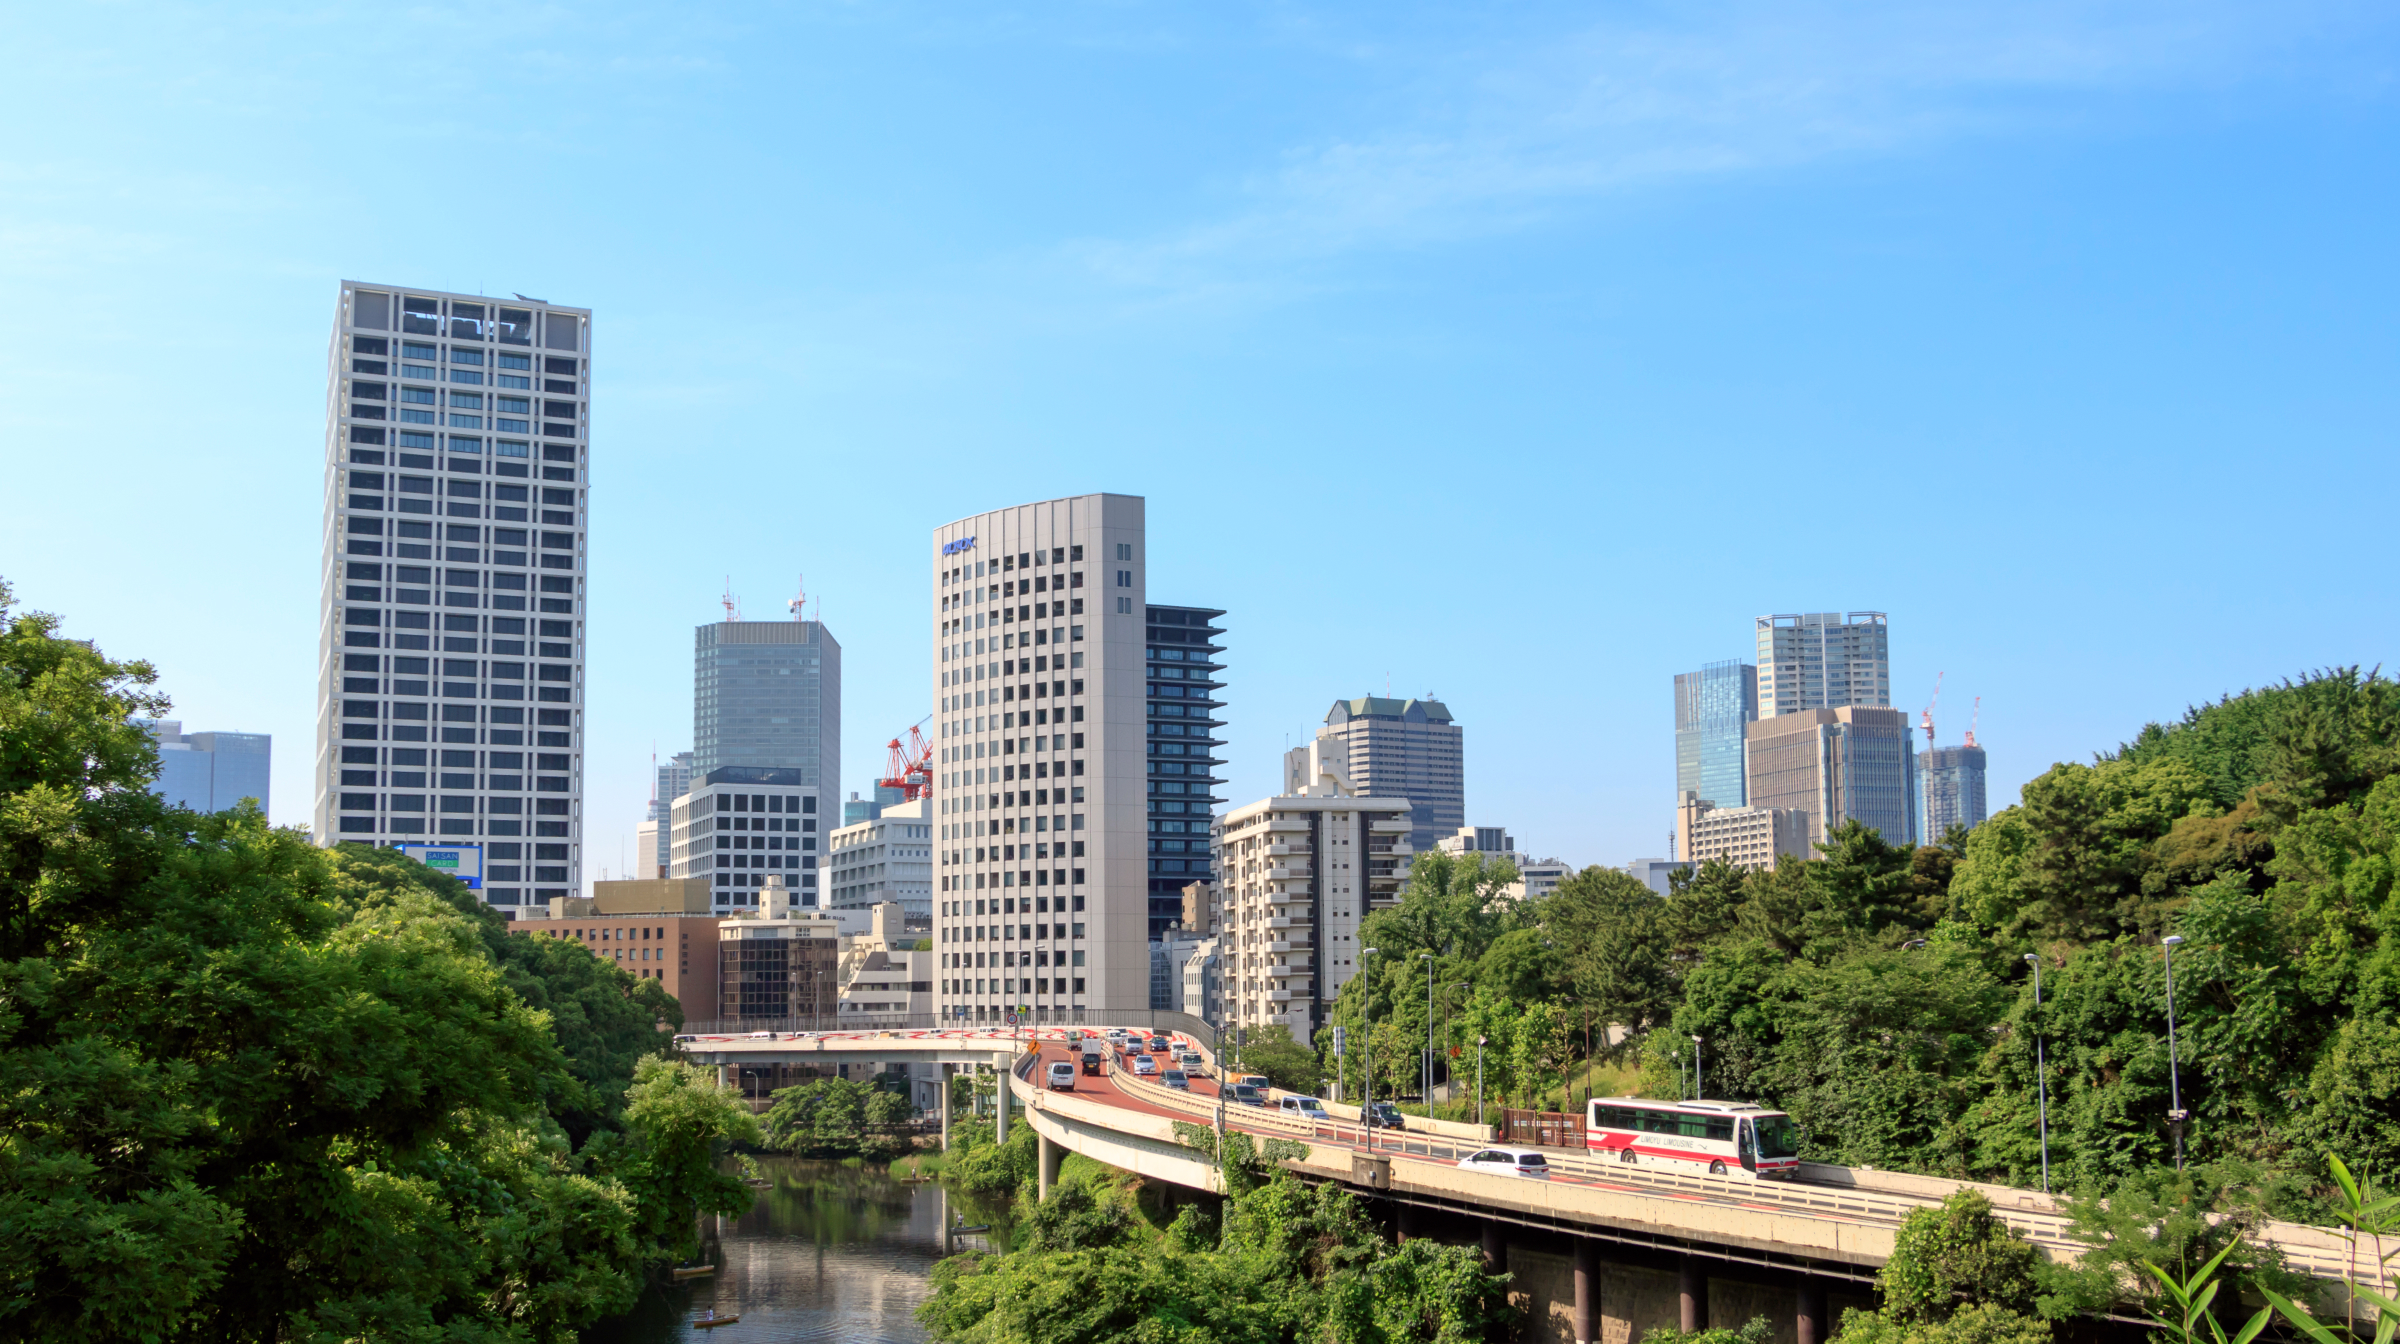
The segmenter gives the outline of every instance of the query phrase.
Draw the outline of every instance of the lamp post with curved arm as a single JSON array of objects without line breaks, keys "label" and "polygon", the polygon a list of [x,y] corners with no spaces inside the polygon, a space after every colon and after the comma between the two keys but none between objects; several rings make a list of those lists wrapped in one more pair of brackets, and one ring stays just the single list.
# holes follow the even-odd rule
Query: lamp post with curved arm
[{"label": "lamp post with curved arm", "polygon": [[1422,1065],[1422,1094],[1429,1116],[1431,1113],[1433,1077],[1434,1037],[1434,981],[1436,961],[1432,952],[1419,954],[1427,967],[1427,1006],[1426,1045],[1421,1057]]},{"label": "lamp post with curved arm", "polygon": [[2180,1103],[2178,1055],[2172,973],[2172,951],[2186,941],[2181,935],[2173,935],[2161,940],[2165,951],[2165,991],[2170,1050],[2171,1108],[2168,1115],[2175,1145],[2177,1170],[2184,1168],[2184,1129],[2188,1114]]},{"label": "lamp post with curved arm", "polygon": [[1362,1120],[1366,1133],[1367,1146],[1371,1154],[1373,1146],[1374,1110],[1371,1047],[1371,959],[1380,950],[1374,947],[1361,948],[1362,1001],[1361,1006],[1363,1095]]},{"label": "lamp post with curved arm", "polygon": [[2040,1014],[2042,1003],[2041,978],[2041,959],[2037,953],[2026,953],[2023,959],[2033,968],[2034,984],[2034,999],[2037,1054],[2037,1090],[2042,1179],[2044,1194],[2051,1192],[2047,1150],[2046,1087],[2046,1066],[2044,1038],[2041,1029]]}]

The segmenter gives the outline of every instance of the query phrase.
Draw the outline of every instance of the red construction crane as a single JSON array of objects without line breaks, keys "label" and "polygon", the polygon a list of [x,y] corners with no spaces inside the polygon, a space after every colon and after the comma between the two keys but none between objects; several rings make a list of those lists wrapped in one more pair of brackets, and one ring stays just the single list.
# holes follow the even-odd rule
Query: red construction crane
[{"label": "red construction crane", "polygon": [[888,742],[887,777],[876,780],[877,787],[903,790],[905,801],[914,801],[930,795],[931,786],[931,745],[919,732],[925,719],[908,729],[908,746],[904,748],[900,739],[896,738]]},{"label": "red construction crane", "polygon": [[1970,729],[1965,734],[1965,746],[1972,748],[1978,746],[1976,735],[1976,729],[1979,725],[1980,705],[1980,697],[1976,697]]},{"label": "red construction crane", "polygon": [[1935,737],[1936,733],[1933,715],[1934,710],[1937,705],[1942,684],[1947,672],[1937,672],[1937,683],[1931,700],[1921,715],[1921,727],[1926,737],[1927,747],[1929,751],[1936,747]]}]

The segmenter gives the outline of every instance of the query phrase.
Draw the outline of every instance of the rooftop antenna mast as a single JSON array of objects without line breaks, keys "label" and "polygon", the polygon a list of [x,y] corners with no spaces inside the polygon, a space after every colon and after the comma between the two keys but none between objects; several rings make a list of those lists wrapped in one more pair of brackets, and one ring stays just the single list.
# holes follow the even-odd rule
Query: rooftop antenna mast
[{"label": "rooftop antenna mast", "polygon": [[1933,750],[1936,745],[1936,732],[1933,714],[1937,704],[1946,672],[1937,672],[1937,683],[1931,700],[1921,715],[1921,728],[1925,735],[1927,750]]},{"label": "rooftop antenna mast", "polygon": [[801,574],[795,597],[786,605],[794,621],[801,621],[805,619],[804,609],[807,601],[805,590],[805,576]]},{"label": "rooftop antenna mast", "polygon": [[1978,746],[1976,734],[1976,729],[1979,725],[1980,705],[1980,696],[1974,699],[1974,707],[1971,719],[1971,725],[1965,736],[1965,746],[1972,748]]},{"label": "rooftop antenna mast", "polygon": [[731,591],[729,575],[727,577],[725,590],[721,600],[727,622],[738,622],[740,618],[738,601]]}]

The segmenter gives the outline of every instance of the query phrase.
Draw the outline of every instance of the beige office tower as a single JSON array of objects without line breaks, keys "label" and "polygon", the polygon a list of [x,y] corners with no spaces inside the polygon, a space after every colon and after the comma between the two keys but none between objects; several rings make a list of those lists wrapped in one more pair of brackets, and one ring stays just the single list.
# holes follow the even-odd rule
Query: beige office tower
[{"label": "beige office tower", "polygon": [[942,1017],[973,1022],[1074,1022],[1150,1007],[1146,849],[1145,504],[1140,497],[1095,493],[978,514],[935,529],[929,615],[934,622],[932,695],[936,710],[935,1000]]},{"label": "beige office tower", "polygon": [[343,281],[339,287],[329,352],[316,761],[312,764],[315,839],[395,846],[469,882],[486,902],[512,915],[545,916],[548,902],[580,895],[591,314],[542,302]]},{"label": "beige office tower", "polygon": [[[1762,615],[1755,619],[1756,655],[1756,718],[1763,719],[1811,710],[1856,706],[1885,708],[1892,705],[1887,615],[1880,611]],[[1733,800],[1711,799],[1723,806]]]}]

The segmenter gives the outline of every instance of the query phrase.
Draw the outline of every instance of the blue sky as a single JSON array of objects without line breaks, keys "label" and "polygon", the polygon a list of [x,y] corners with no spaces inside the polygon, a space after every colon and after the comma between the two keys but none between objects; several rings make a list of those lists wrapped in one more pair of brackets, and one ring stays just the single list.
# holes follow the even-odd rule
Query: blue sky
[{"label": "blue sky", "polygon": [[1661,853],[1671,818],[1671,674],[1746,651],[1760,612],[1888,610],[1901,705],[1914,712],[1946,671],[1941,738],[1954,742],[1977,695],[1999,803],[2056,759],[2083,759],[2192,702],[2322,665],[2386,661],[2393,626],[2395,13],[2378,4],[2131,3],[2079,5],[1048,5],[17,7],[0,92],[0,430],[10,495],[0,577],[113,653],[154,659],[188,726],[274,732],[278,818],[305,820],[313,693],[325,338],[339,278],[528,294],[596,309],[588,867],[615,869],[647,795],[647,759],[690,745],[690,637],[730,578],[752,616],[779,613],[801,577],[846,649],[845,788],[865,788],[891,735],[925,715],[929,529],[983,508],[1100,489],[1148,496],[1152,599],[1227,608],[1232,798],[1268,792],[1279,752],[1342,695],[1439,692],[1467,728],[1469,818],[1577,863]]}]

